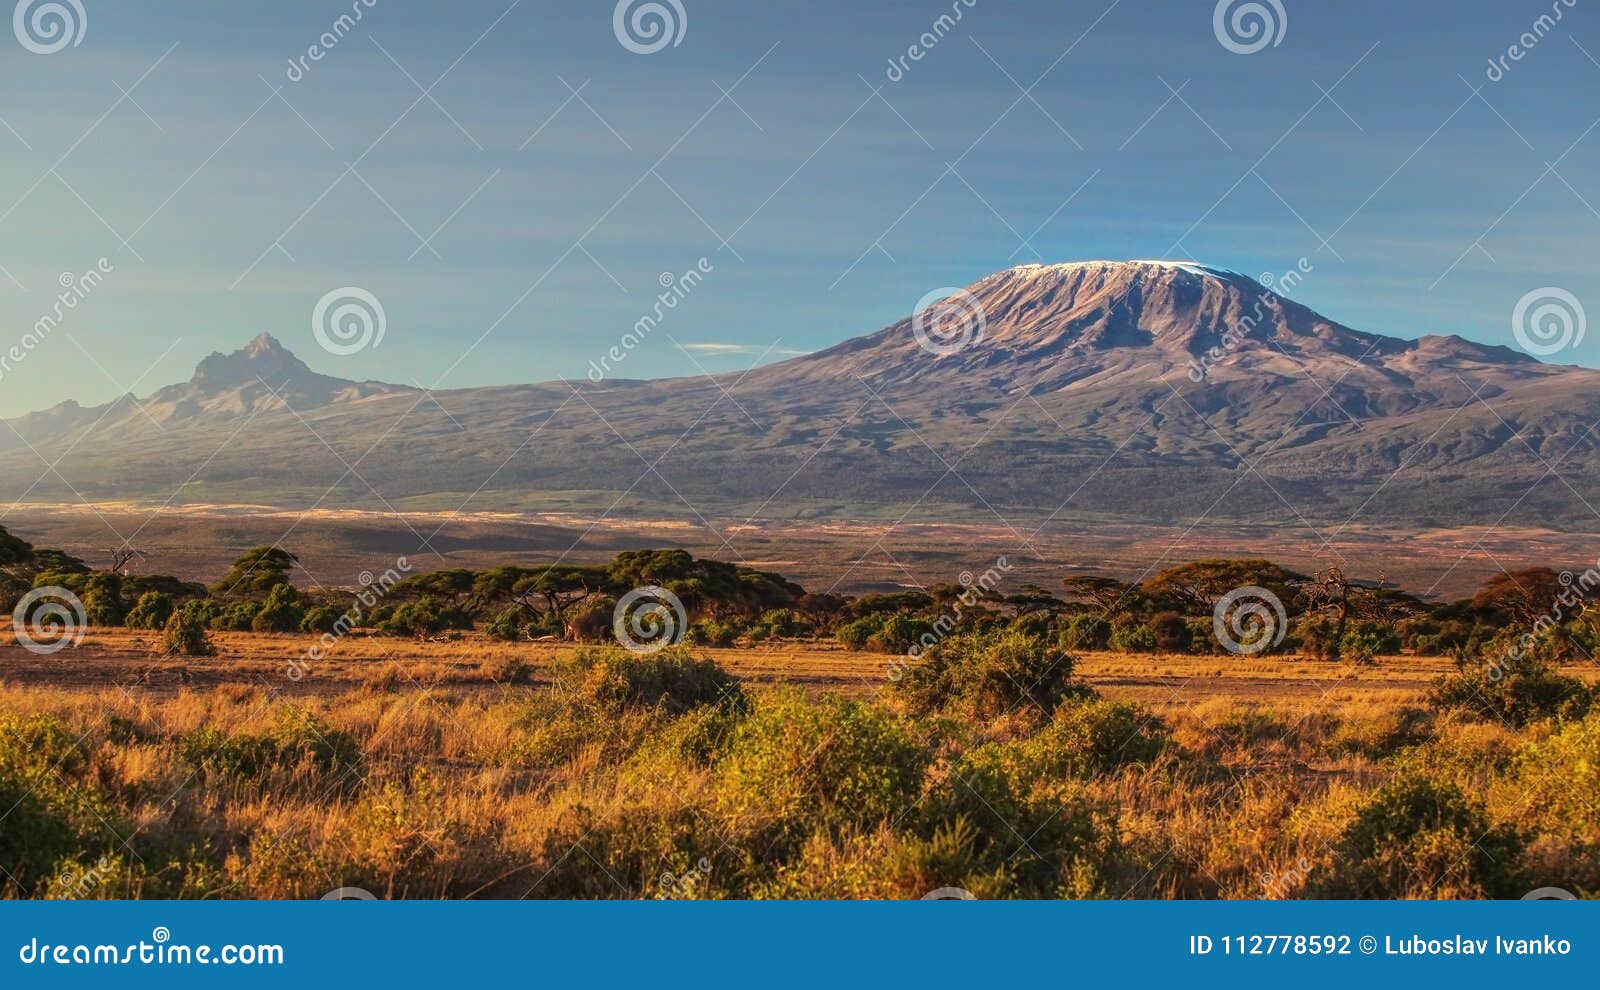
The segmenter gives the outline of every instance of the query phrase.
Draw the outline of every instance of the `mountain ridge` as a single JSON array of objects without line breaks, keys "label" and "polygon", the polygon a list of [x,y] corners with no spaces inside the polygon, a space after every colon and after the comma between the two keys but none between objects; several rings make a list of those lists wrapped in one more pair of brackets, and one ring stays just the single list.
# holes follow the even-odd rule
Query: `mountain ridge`
[{"label": "mountain ridge", "polygon": [[321,376],[268,334],[235,353],[204,358],[190,382],[91,409],[65,404],[9,423],[28,442],[72,451],[50,478],[14,455],[0,472],[0,493],[169,497],[184,478],[182,498],[244,501],[268,492],[274,504],[445,504],[467,497],[479,505],[649,506],[703,519],[708,512],[850,515],[969,512],[1033,519],[1110,517],[1175,522],[1210,513],[1282,522],[1344,524],[1354,515],[1445,524],[1493,522],[1510,509],[1589,519],[1586,501],[1549,465],[1567,463],[1574,473],[1600,469],[1591,412],[1600,397],[1600,371],[1544,364],[1507,348],[1437,334],[1406,340],[1347,327],[1237,272],[1190,262],[1140,261],[1027,265],[996,272],[880,330],[739,375],[653,380],[564,381],[443,391],[420,403],[418,388]]}]

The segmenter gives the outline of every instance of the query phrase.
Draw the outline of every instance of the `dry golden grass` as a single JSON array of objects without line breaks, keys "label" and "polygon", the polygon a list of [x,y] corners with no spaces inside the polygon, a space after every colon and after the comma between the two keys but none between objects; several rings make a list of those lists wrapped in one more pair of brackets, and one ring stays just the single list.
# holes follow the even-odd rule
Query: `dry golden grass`
[{"label": "dry golden grass", "polygon": [[[499,644],[477,636],[427,643],[351,635],[295,682],[283,671],[311,645],[308,637],[217,633],[217,657],[182,659],[154,656],[149,634],[96,630],[74,651],[44,658],[0,646],[0,718],[18,740],[32,718],[45,718],[80,739],[60,771],[111,835],[116,867],[96,888],[104,896],[313,897],[348,884],[393,897],[652,896],[913,896],[960,879],[989,896],[1015,892],[959,866],[937,829],[915,836],[885,819],[789,836],[775,821],[724,814],[729,784],[721,769],[691,758],[697,715],[669,717],[657,709],[577,709],[551,687],[552,670],[576,652],[568,643]],[[1352,823],[1382,785],[1413,763],[1481,798],[1491,822],[1521,822],[1532,829],[1525,864],[1546,885],[1591,883],[1600,826],[1586,829],[1529,802],[1540,786],[1516,760],[1555,731],[1458,722],[1423,710],[1426,686],[1453,666],[1440,658],[1392,657],[1360,670],[1295,658],[1093,655],[1082,655],[1077,673],[1107,700],[1128,702],[1171,743],[1166,755],[1068,782],[1097,852],[1070,860],[1050,891],[1077,896],[1288,897],[1328,890]],[[885,703],[884,657],[818,643],[702,652],[743,681],[759,709],[783,703],[782,683],[820,701],[834,695]],[[1004,719],[985,727],[916,723],[911,730],[934,755],[925,791],[903,814],[936,800],[947,756],[1021,737]],[[228,774],[190,752],[202,740],[274,740],[289,757]],[[1475,896],[1485,891],[1438,869],[1403,889],[1407,896]],[[78,837],[91,844],[98,831],[88,817]],[[1016,857],[1044,854],[1010,840]]]}]

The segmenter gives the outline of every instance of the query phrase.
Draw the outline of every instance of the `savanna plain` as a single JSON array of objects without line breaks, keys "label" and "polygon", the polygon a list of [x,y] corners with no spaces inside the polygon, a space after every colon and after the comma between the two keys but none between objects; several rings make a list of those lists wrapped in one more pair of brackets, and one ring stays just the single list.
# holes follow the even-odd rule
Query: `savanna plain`
[{"label": "savanna plain", "polygon": [[[13,598],[30,586],[72,591],[87,621],[57,653],[24,640],[0,646],[0,885],[6,897],[314,898],[352,889],[386,898],[1300,898],[1514,898],[1551,887],[1583,897],[1600,888],[1600,717],[1586,584],[1539,567],[1488,581],[1472,598],[1433,604],[1331,568],[1303,575],[1259,559],[1214,559],[1179,565],[1136,583],[1092,576],[998,591],[984,576],[952,586],[850,597],[811,594],[777,575],[671,551],[627,551],[608,564],[510,567],[377,578],[364,589],[296,589],[291,554],[259,547],[213,586],[102,570],[7,536]],[[1228,615],[1227,591],[1242,587],[1284,608]],[[654,588],[683,611],[656,604],[624,617],[626,588]],[[53,619],[41,613],[28,628],[48,643]]]}]

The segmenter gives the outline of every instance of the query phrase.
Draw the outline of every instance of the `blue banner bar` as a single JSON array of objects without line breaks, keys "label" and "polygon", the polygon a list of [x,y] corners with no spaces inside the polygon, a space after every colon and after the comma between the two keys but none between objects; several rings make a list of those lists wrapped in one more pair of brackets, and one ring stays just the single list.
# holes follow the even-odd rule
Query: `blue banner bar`
[{"label": "blue banner bar", "polygon": [[1409,986],[1421,979],[1573,980],[1572,986],[1593,985],[1600,911],[1593,902],[1545,901],[1471,903],[1319,902],[1164,902],[656,903],[323,901],[319,902],[81,902],[0,904],[0,986],[274,986],[356,980],[365,986],[453,984],[468,978],[502,978],[524,985],[860,986],[989,986],[1011,981],[1047,986],[1079,986],[1085,978],[1184,981],[1183,986],[1236,986],[1290,979],[1296,987]]}]

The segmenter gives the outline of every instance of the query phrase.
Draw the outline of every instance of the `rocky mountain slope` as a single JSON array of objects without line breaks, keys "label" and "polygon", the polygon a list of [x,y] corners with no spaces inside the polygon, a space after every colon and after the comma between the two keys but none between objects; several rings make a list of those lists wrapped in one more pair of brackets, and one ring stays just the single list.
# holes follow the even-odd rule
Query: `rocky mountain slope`
[{"label": "rocky mountain slope", "polygon": [[[164,389],[142,403],[87,410],[67,405],[0,428],[0,497],[55,498],[146,498],[192,500],[435,508],[564,508],[706,517],[822,515],[887,518],[1090,522],[1098,517],[1189,525],[1200,517],[1326,528],[1372,521],[1443,525],[1532,521],[1559,529],[1600,524],[1585,482],[1600,469],[1600,448],[1590,428],[1600,416],[1600,371],[1542,364],[1520,353],[1444,335],[1402,340],[1344,327],[1238,273],[1187,262],[1085,262],[1004,270],[894,326],[741,376],[647,381],[564,382],[441,392],[428,399],[412,388],[326,379],[264,336],[236,355],[207,358],[190,383]],[[72,451],[51,476],[15,434],[36,447]]]}]

